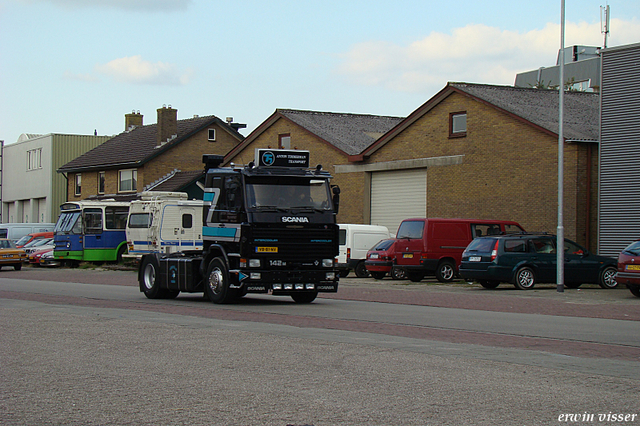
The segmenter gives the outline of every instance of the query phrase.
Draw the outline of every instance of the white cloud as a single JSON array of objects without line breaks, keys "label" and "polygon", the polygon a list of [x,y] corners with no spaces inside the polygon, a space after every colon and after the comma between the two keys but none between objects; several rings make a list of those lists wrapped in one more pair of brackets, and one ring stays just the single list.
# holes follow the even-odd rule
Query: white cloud
[{"label": "white cloud", "polygon": [[154,63],[143,60],[141,56],[136,56],[119,58],[111,61],[105,64],[96,66],[96,71],[102,74],[112,77],[117,81],[134,84],[167,85],[185,85],[189,83],[193,73],[190,69],[183,71],[180,70],[173,64],[161,62]]},{"label": "white cloud", "polygon": [[86,82],[97,82],[99,79],[95,76],[91,74],[85,74],[73,73],[69,71],[65,71],[63,78],[67,80],[81,81]]},{"label": "white cloud", "polygon": [[[372,41],[354,45],[349,51],[341,55],[342,62],[335,71],[353,83],[372,86],[382,86],[394,91],[417,92],[433,92],[439,90],[449,81],[458,81],[494,84],[513,84],[517,73],[555,64],[560,44],[560,24],[547,24],[545,28],[519,33],[479,24],[471,24],[454,30],[449,34],[433,32],[423,39],[415,41],[407,45],[399,45],[382,41],[378,42]],[[601,46],[603,42],[600,24],[576,23],[567,22],[565,29],[565,46],[578,45]],[[636,18],[632,20],[611,19],[611,36],[607,46],[628,44],[640,41],[640,23]]]}]

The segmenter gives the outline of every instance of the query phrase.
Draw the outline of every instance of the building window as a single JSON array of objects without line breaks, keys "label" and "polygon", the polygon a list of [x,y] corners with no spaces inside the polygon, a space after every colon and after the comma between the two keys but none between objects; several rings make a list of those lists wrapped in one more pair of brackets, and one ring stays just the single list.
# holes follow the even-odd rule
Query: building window
[{"label": "building window", "polygon": [[119,179],[118,192],[132,192],[137,190],[137,169],[131,169],[127,170],[119,170]]},{"label": "building window", "polygon": [[105,178],[106,174],[103,170],[103,172],[98,172],[98,183],[97,181],[98,189],[98,193],[100,194],[104,194],[105,192]]},{"label": "building window", "polygon": [[464,137],[467,135],[467,115],[466,110],[462,112],[458,112],[450,113],[449,118],[449,138]]},{"label": "building window", "polygon": [[42,147],[37,149],[29,150],[27,152],[27,171],[31,170],[42,169]]},{"label": "building window", "polygon": [[215,142],[216,140],[216,130],[212,128],[213,129],[208,129],[208,140],[211,142]]},{"label": "building window", "polygon": [[76,174],[75,177],[75,192],[74,192],[76,196],[80,196],[81,194],[81,174]]},{"label": "building window", "polygon": [[291,138],[290,134],[281,134],[277,137],[279,137],[279,145],[278,145],[280,149],[290,149],[291,147]]}]

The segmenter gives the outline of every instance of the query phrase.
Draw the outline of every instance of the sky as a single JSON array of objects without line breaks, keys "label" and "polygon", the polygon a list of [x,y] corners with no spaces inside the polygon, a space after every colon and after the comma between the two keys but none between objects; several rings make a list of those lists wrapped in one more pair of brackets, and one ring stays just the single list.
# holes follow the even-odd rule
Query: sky
[{"label": "sky", "polygon": [[[272,0],[268,1],[240,0],[222,2],[215,0],[0,0],[0,140],[14,144],[21,134],[85,134],[116,135],[125,130],[125,114],[139,110],[146,125],[157,122],[157,109],[167,105],[178,110],[178,119],[212,115],[248,125],[241,132],[246,136],[279,108],[405,117],[452,81],[508,85],[514,84],[516,73],[555,65],[560,44],[561,1],[466,0],[435,2],[427,0]],[[603,0],[565,0],[565,45],[603,46],[600,17]],[[640,42],[640,5],[637,0],[609,0],[611,15],[609,47]]]}]

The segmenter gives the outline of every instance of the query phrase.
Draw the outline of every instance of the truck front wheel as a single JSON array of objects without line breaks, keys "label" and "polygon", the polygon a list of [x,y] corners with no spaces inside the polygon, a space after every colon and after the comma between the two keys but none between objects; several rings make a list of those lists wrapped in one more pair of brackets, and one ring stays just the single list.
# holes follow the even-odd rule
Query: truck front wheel
[{"label": "truck front wheel", "polygon": [[306,304],[313,302],[317,296],[318,292],[306,292],[304,293],[295,293],[291,294],[292,299],[297,303]]},{"label": "truck front wheel", "polygon": [[233,298],[232,292],[229,286],[229,272],[223,259],[217,257],[211,261],[208,267],[205,282],[205,292],[210,301],[217,304],[229,303]]}]

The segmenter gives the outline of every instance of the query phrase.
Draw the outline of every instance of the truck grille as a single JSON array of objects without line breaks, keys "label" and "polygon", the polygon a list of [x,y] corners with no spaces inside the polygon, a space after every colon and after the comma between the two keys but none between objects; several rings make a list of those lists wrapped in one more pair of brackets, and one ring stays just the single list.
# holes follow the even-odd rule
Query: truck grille
[{"label": "truck grille", "polygon": [[269,258],[303,262],[307,262],[312,260],[333,258],[338,255],[338,245],[337,240],[338,236],[337,225],[329,225],[326,230],[323,224],[323,228],[306,228],[302,229],[280,228],[253,228],[248,247],[250,252],[248,255],[255,255],[262,248],[277,248],[277,252],[262,252],[261,254]]}]

